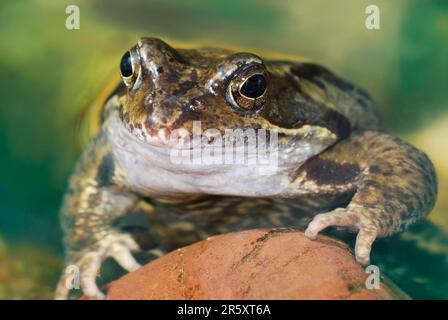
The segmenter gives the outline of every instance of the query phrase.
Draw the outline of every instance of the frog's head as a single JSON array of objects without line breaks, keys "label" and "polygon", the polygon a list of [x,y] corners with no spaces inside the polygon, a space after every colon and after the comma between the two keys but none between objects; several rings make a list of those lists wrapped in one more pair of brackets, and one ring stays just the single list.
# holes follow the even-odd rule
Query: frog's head
[{"label": "frog's head", "polygon": [[265,129],[267,133],[278,132],[278,141],[284,150],[306,153],[306,159],[350,134],[350,122],[322,99],[321,88],[315,88],[292,73],[293,63],[278,61],[265,61],[255,54],[234,52],[218,49],[174,49],[161,40],[153,38],[141,38],[133,48],[124,54],[120,66],[123,81],[127,88],[120,98],[120,115],[127,128],[140,139],[154,145],[169,146],[173,132],[181,130],[192,135],[195,121],[200,121],[202,133],[212,129],[224,135],[225,130],[238,129]]}]

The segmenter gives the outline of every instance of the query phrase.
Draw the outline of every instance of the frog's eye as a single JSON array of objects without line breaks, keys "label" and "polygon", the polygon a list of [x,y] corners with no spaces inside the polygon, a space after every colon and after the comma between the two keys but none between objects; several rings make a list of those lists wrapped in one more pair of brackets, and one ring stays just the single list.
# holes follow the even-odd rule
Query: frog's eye
[{"label": "frog's eye", "polygon": [[120,70],[123,81],[127,87],[132,88],[134,85],[139,75],[140,71],[139,57],[132,50],[126,52],[123,56],[120,62]]},{"label": "frog's eye", "polygon": [[131,58],[130,53],[128,50],[123,56],[120,63],[120,70],[123,77],[129,77],[133,74],[133,70]]},{"label": "frog's eye", "polygon": [[243,96],[250,99],[256,99],[261,97],[264,93],[266,89],[267,85],[266,80],[264,76],[260,74],[256,74],[251,76],[241,85],[239,93]]},{"label": "frog's eye", "polygon": [[264,69],[260,67],[261,68],[249,69],[238,72],[230,82],[228,87],[227,98],[228,103],[233,107],[242,110],[257,110],[266,102],[267,80]]}]

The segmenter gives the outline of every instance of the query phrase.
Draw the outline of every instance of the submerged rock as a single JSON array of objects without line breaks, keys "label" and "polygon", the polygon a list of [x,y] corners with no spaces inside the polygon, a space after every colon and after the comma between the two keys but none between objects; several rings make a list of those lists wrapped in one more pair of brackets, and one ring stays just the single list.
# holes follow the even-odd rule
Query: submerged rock
[{"label": "submerged rock", "polygon": [[303,233],[289,229],[265,229],[238,232],[215,236],[208,239],[174,251],[111,283],[108,287],[107,299],[391,299],[399,297],[383,284],[377,289],[367,289],[365,283],[368,276],[362,266],[357,263],[345,244],[325,236],[319,236],[317,240],[312,241],[305,237]]}]

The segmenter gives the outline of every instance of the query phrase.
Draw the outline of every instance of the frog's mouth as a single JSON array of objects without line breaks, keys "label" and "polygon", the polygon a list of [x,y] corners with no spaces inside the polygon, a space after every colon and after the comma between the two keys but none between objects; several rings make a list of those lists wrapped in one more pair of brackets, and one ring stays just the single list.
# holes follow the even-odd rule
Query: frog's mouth
[{"label": "frog's mouth", "polygon": [[253,146],[249,145],[239,149],[233,147],[230,157],[227,149],[216,145],[211,142],[198,148],[191,145],[185,146],[174,146],[156,137],[139,137],[127,129],[118,117],[111,117],[105,127],[109,142],[115,159],[125,175],[128,182],[137,187],[155,194],[164,195],[200,193],[209,194],[243,196],[273,196],[286,192],[291,181],[291,175],[308,159],[324,150],[337,140],[336,135],[327,129],[316,127],[303,128],[301,133],[298,129],[284,130],[276,136],[271,132],[269,138],[263,143],[258,142]]},{"label": "frog's mouth", "polygon": [[185,167],[189,170],[218,169],[234,165],[251,166],[296,166],[322,151],[336,142],[339,138],[335,133],[324,127],[309,125],[305,125],[299,128],[290,129],[286,128],[277,128],[270,130],[259,130],[249,127],[223,131],[217,130],[203,132],[199,134],[185,130],[174,133],[168,130],[160,130],[152,134],[147,133],[143,134],[137,129],[132,130],[128,128],[129,133],[140,141],[143,149],[147,149],[181,168]]}]

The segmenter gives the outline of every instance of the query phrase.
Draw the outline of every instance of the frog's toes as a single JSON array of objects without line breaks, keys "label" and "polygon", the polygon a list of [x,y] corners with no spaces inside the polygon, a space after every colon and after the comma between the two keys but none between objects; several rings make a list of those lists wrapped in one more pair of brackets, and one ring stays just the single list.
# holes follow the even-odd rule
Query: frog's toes
[{"label": "frog's toes", "polygon": [[330,212],[316,215],[306,229],[305,234],[309,239],[316,239],[319,232],[331,226],[342,227],[357,230],[358,232],[355,248],[355,257],[358,262],[364,265],[368,264],[372,245],[378,234],[377,229],[374,224],[368,222],[357,212],[353,212],[346,209],[339,208]]},{"label": "frog's toes", "polygon": [[[79,273],[79,284],[85,295],[91,299],[104,299],[105,295],[101,292],[96,283],[96,278],[100,270],[102,261],[100,252],[88,252],[82,256],[82,258],[77,261],[72,261],[67,263],[66,271],[71,266],[76,266]],[[63,300],[67,299],[71,286],[74,282],[75,275],[69,272],[63,274],[60,279],[56,289],[55,296],[55,300]]]},{"label": "frog's toes", "polygon": [[329,212],[316,215],[313,219],[309,224],[305,232],[306,236],[311,239],[315,239],[318,233],[328,227],[333,226],[349,228],[354,228],[359,231],[360,222],[360,218],[357,214],[346,210],[346,209],[339,208]]},{"label": "frog's toes", "polygon": [[[104,295],[98,287],[96,283],[96,278],[100,271],[102,263],[109,257],[114,258],[120,266],[130,272],[134,271],[141,266],[130,253],[139,249],[138,245],[130,235],[116,234],[112,234],[99,241],[87,252],[82,255],[77,261],[69,264],[79,267],[79,272],[80,286],[84,294],[91,299],[104,299]],[[67,275],[62,276],[57,288],[55,296],[56,299],[67,299],[69,289],[66,288],[67,279]]]},{"label": "frog's toes", "polygon": [[83,257],[79,263],[80,273],[80,284],[84,294],[91,299],[104,299],[105,297],[104,293],[100,291],[96,283],[96,278],[99,273],[101,266],[101,255],[95,252],[90,252]]},{"label": "frog's toes", "polygon": [[65,300],[68,298],[69,290],[69,286],[72,281],[72,279],[73,275],[68,273],[63,273],[59,280],[55,291],[54,298],[56,300]]},{"label": "frog's toes", "polygon": [[129,235],[120,235],[119,241],[112,241],[108,247],[106,244],[106,253],[105,257],[113,257],[120,265],[122,267],[129,272],[135,271],[142,266],[135,260],[135,259],[131,253],[133,251],[138,251],[139,247],[133,238]]},{"label": "frog's toes", "polygon": [[377,237],[378,233],[377,229],[373,226],[363,226],[359,231],[357,236],[355,248],[355,252],[356,260],[360,263],[367,266],[370,262],[370,254],[373,243]]}]

